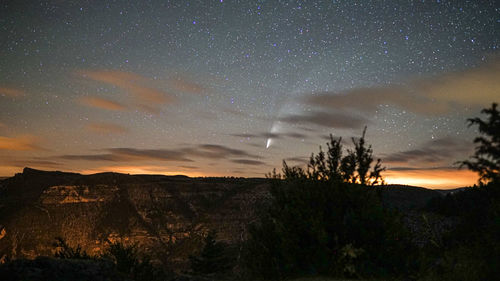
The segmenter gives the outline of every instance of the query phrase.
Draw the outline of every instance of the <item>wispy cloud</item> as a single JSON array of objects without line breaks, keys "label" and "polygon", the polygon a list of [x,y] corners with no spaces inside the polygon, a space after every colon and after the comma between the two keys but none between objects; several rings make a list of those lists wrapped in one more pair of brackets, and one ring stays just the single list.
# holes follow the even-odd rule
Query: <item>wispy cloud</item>
[{"label": "wispy cloud", "polygon": [[127,110],[125,106],[117,102],[97,97],[83,97],[78,99],[79,103],[87,106],[106,110],[115,111],[122,111]]},{"label": "wispy cloud", "polygon": [[37,150],[43,150],[39,144],[39,138],[29,135],[24,135],[26,136],[8,137],[0,136],[0,150],[22,151]]},{"label": "wispy cloud", "polygon": [[174,90],[179,91],[185,93],[197,94],[201,94],[207,91],[207,89],[202,86],[183,76],[178,76],[175,78],[169,79],[168,82],[169,86]]},{"label": "wispy cloud", "polygon": [[1,87],[0,85],[0,96],[16,97],[20,97],[25,95],[26,94],[24,90],[18,88],[6,87]]},{"label": "wispy cloud", "polygon": [[18,159],[14,160],[9,160],[5,162],[10,166],[19,167],[34,167],[47,168],[51,168],[60,167],[62,164],[58,162],[47,160],[26,159],[26,160],[21,159]]},{"label": "wispy cloud", "polygon": [[221,159],[235,157],[239,157],[260,158],[257,156],[252,154],[247,151],[239,149],[235,149],[220,145],[210,144],[203,144],[190,148],[184,149],[183,151],[190,155],[195,156],[212,159]]},{"label": "wispy cloud", "polygon": [[157,106],[161,105],[171,103],[175,100],[174,96],[166,92],[150,86],[154,82],[152,80],[134,73],[113,70],[91,71],[81,71],[77,72],[78,76],[90,79],[94,81],[105,83],[119,88],[131,94],[134,99],[135,106],[142,109],[145,109],[150,112],[158,112]]},{"label": "wispy cloud", "polygon": [[187,169],[199,169],[199,167],[195,166],[186,165],[183,165],[179,166],[180,168]]},{"label": "wispy cloud", "polygon": [[260,157],[243,150],[230,148],[222,145],[206,144],[202,144],[194,146],[181,148],[175,150],[171,149],[147,149],[125,148],[114,148],[104,149],[105,153],[97,154],[63,155],[55,157],[60,159],[71,160],[98,161],[123,162],[152,160],[161,161],[195,162],[191,158],[201,158],[215,160],[240,158],[243,157],[253,159],[258,159]]},{"label": "wispy cloud", "polygon": [[361,116],[357,116],[351,113],[348,114],[343,112],[332,112],[317,111],[313,112],[309,112],[303,115],[289,115],[284,117],[280,119],[280,121],[292,124],[304,124],[321,126],[330,128],[351,129],[356,129],[361,127],[370,123],[369,120]]},{"label": "wispy cloud", "polygon": [[474,106],[483,107],[500,99],[500,59],[493,59],[492,61],[478,67],[459,72],[448,73],[429,78],[411,80],[407,83],[387,85],[368,88],[358,88],[342,92],[325,92],[306,97],[304,101],[308,104],[331,110],[354,110],[359,112],[372,113],[376,111],[380,105],[391,105],[420,114],[429,115],[438,115],[448,113],[453,109]]},{"label": "wispy cloud", "polygon": [[457,157],[463,157],[463,156],[471,153],[473,149],[473,143],[469,141],[448,137],[438,139],[427,142],[414,149],[383,155],[381,157],[385,163],[399,164],[404,163],[404,164],[413,163],[417,167],[428,167],[431,165],[443,165],[448,166],[457,161]]},{"label": "wispy cloud", "polygon": [[306,139],[307,135],[301,133],[293,132],[274,133],[268,132],[262,132],[260,133],[252,134],[246,133],[234,134],[230,134],[230,136],[242,138],[259,138],[264,139],[271,138],[278,139],[287,137],[301,139]]},{"label": "wispy cloud", "polygon": [[187,171],[184,169],[177,169],[174,167],[166,167],[162,165],[158,166],[152,165],[117,165],[115,166],[106,166],[98,167],[81,171],[81,172],[85,174],[89,174],[114,171],[113,172],[133,174],[151,174],[174,175],[186,175],[192,177],[207,176],[201,172],[191,171]]},{"label": "wispy cloud", "polygon": [[175,161],[192,162],[192,160],[186,158],[186,154],[180,151],[176,151],[164,149],[146,149],[124,148],[112,148],[106,150],[106,153],[100,154],[67,155],[63,155],[58,157],[59,158],[69,160],[100,161],[121,162],[140,161],[147,160],[170,161]]},{"label": "wispy cloud", "polygon": [[266,163],[261,161],[248,159],[234,159],[230,161],[237,164],[250,165],[265,165]]},{"label": "wispy cloud", "polygon": [[122,126],[110,123],[89,123],[85,128],[90,131],[94,133],[105,134],[121,134],[125,133],[129,130],[128,129]]}]

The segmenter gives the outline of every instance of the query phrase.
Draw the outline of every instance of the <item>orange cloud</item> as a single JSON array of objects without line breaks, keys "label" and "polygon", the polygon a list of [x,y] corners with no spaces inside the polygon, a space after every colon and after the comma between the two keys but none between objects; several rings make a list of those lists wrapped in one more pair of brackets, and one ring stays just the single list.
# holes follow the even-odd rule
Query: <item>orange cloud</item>
[{"label": "orange cloud", "polygon": [[200,94],[206,91],[207,90],[203,87],[195,83],[188,80],[187,78],[178,76],[180,77],[172,79],[169,80],[169,86],[178,91],[184,92],[187,93]]},{"label": "orange cloud", "polygon": [[86,129],[95,133],[104,134],[122,134],[127,132],[128,130],[124,127],[119,125],[108,123],[91,123],[86,126]]},{"label": "orange cloud", "polygon": [[24,151],[35,150],[42,150],[42,149],[38,144],[38,138],[28,135],[26,136],[12,137],[8,137],[0,136],[0,150]]},{"label": "orange cloud", "polygon": [[327,92],[308,95],[305,99],[306,103],[328,109],[339,110],[356,110],[362,112],[375,112],[380,105],[388,104],[420,114],[439,115],[449,113],[452,109],[468,107],[483,107],[488,106],[493,102],[499,102],[500,92],[500,59],[494,59],[478,67],[459,72],[447,73],[428,78],[410,80],[405,83],[374,87],[353,89],[342,92]]},{"label": "orange cloud", "polygon": [[151,84],[151,80],[147,78],[130,72],[114,71],[81,71],[79,74],[92,80],[109,84],[120,88],[130,93],[138,100],[144,102],[158,104],[172,103],[174,99],[172,95],[146,85]]},{"label": "orange cloud", "polygon": [[385,181],[389,184],[400,184],[417,186],[435,189],[444,189],[471,186],[477,183],[478,178],[477,174],[468,170],[442,169],[414,169],[416,170],[398,171],[394,171],[388,170],[383,173]]},{"label": "orange cloud", "polygon": [[0,95],[5,96],[14,97],[18,97],[26,95],[24,94],[26,93],[22,90],[14,88],[6,87],[0,87]]},{"label": "orange cloud", "polygon": [[146,165],[146,166],[143,165],[139,166],[107,166],[84,170],[80,172],[84,174],[89,174],[106,172],[110,172],[110,171],[119,173],[132,174],[150,174],[173,175],[185,175],[191,177],[202,177],[207,175],[200,172],[188,171],[181,169],[182,170],[174,169],[170,169],[166,167],[162,166]]},{"label": "orange cloud", "polygon": [[446,74],[432,79],[424,79],[415,83],[418,90],[426,95],[429,99],[446,104],[450,106],[454,103],[458,103],[464,105],[474,105],[483,107],[489,105],[493,102],[498,102],[500,98],[500,59],[493,59],[492,61],[475,68],[469,69],[465,71]]},{"label": "orange cloud", "polygon": [[123,111],[127,108],[119,103],[109,100],[96,97],[83,97],[79,99],[80,103],[87,106],[102,109],[114,111]]}]

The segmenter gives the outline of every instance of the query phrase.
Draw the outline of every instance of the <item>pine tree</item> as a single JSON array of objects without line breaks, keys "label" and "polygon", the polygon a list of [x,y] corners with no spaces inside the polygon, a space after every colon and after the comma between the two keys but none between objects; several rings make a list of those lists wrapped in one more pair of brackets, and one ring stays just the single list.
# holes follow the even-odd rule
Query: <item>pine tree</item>
[{"label": "pine tree", "polygon": [[204,240],[205,244],[201,252],[198,256],[190,256],[191,267],[193,271],[193,273],[203,275],[209,275],[223,273],[227,272],[228,270],[232,268],[232,263],[225,246],[222,242],[216,242],[216,234],[214,231],[210,231],[207,235]]},{"label": "pine tree", "polygon": [[461,166],[466,166],[471,170],[479,173],[480,179],[480,183],[485,184],[492,182],[495,183],[500,183],[500,113],[497,109],[497,104],[493,103],[491,108],[487,108],[482,110],[481,112],[490,116],[485,120],[477,117],[468,119],[469,126],[478,125],[479,132],[481,136],[475,138],[473,143],[477,144],[474,155],[468,160],[460,162]]}]

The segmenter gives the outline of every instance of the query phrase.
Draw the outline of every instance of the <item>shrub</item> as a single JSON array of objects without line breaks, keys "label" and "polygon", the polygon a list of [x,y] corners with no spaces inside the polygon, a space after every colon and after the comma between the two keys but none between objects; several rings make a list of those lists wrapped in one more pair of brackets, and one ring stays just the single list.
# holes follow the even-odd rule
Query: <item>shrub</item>
[{"label": "shrub", "polygon": [[364,134],[359,141],[353,140],[355,150],[347,152],[347,156],[342,157],[341,140],[331,138],[326,155],[321,149],[318,155],[312,154],[308,168],[290,167],[283,162],[283,175],[274,172],[268,176],[273,180],[270,192],[272,196],[268,207],[262,214],[259,222],[250,226],[250,238],[247,244],[245,259],[249,271],[258,277],[277,280],[295,276],[314,275],[346,276],[350,277],[365,276],[384,276],[408,271],[408,261],[413,251],[407,235],[397,214],[382,207],[378,189],[367,185],[373,185],[381,181],[380,173],[383,169],[379,160],[368,174],[373,161],[371,147],[365,147]]},{"label": "shrub", "polygon": [[216,242],[216,234],[214,231],[210,231],[205,238],[204,242],[204,246],[201,252],[196,256],[190,256],[191,268],[194,274],[201,275],[211,275],[222,274],[226,273],[233,268],[234,264],[233,260],[230,256],[227,249],[226,245],[221,242]]}]

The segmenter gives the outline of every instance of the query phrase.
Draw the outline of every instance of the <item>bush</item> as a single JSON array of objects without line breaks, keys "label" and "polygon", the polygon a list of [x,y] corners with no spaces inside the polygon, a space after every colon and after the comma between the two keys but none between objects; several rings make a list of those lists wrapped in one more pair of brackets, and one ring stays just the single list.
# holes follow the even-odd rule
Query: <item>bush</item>
[{"label": "bush", "polygon": [[82,249],[80,245],[78,245],[74,248],[68,245],[66,241],[62,238],[60,237],[56,237],[55,240],[56,240],[53,245],[56,249],[54,256],[57,258],[64,259],[93,259],[93,257],[89,255],[83,250]]},{"label": "bush", "polygon": [[148,256],[139,254],[136,245],[125,245],[119,242],[111,243],[102,256],[92,256],[88,254],[78,245],[73,248],[62,238],[58,237],[53,245],[57,247],[54,257],[61,259],[83,259],[101,261],[105,260],[112,261],[115,266],[116,271],[123,275],[136,281],[147,281],[164,280],[166,275],[163,271],[153,266],[151,260]]},{"label": "bush", "polygon": [[346,276],[346,277],[395,275],[407,272],[410,255],[413,251],[407,235],[397,214],[382,207],[378,189],[370,186],[380,181],[380,160],[374,165],[372,172],[368,173],[373,161],[371,148],[365,148],[364,136],[358,141],[353,140],[356,149],[348,152],[347,156],[342,157],[342,149],[340,140],[331,139],[326,156],[322,151],[317,155],[312,154],[308,168],[290,167],[283,163],[283,175],[273,172],[270,176],[272,183],[270,191],[272,196],[269,206],[262,214],[259,222],[250,226],[250,238],[246,246],[246,264],[250,272],[256,277],[274,280],[297,276],[312,275]]},{"label": "bush", "polygon": [[474,156],[469,160],[460,163],[480,175],[479,187],[470,188],[460,192],[441,198],[435,199],[429,203],[428,209],[445,215],[458,217],[461,223],[443,239],[444,243],[437,249],[426,249],[421,275],[423,280],[496,280],[500,274],[500,114],[497,109],[497,104],[493,104],[490,109],[485,109],[481,112],[489,115],[487,120],[476,118],[468,119],[469,125],[478,125],[480,136],[473,141],[477,144]]},{"label": "bush", "polygon": [[125,245],[119,242],[115,242],[110,244],[109,248],[105,251],[104,257],[112,260],[115,264],[117,270],[136,281],[146,281],[163,280],[165,273],[152,265],[150,257],[144,255],[140,255],[136,245]]},{"label": "bush", "polygon": [[191,268],[194,274],[199,275],[211,275],[224,274],[233,268],[234,264],[233,260],[230,256],[227,249],[226,245],[221,242],[216,242],[216,234],[214,231],[210,231],[207,235],[204,240],[205,244],[201,252],[196,256],[190,256]]}]

